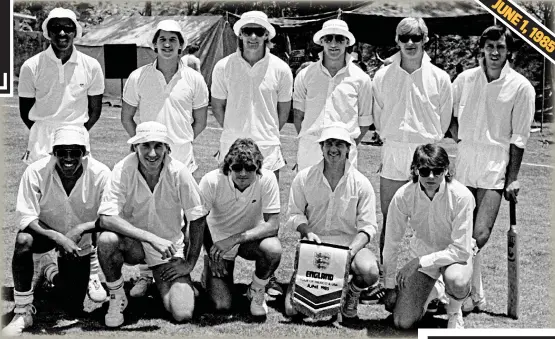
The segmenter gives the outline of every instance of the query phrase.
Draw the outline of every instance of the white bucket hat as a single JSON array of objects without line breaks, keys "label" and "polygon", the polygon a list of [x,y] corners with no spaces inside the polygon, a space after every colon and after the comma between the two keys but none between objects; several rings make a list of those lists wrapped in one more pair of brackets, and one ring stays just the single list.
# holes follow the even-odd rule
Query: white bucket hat
[{"label": "white bucket hat", "polygon": [[240,19],[235,23],[233,27],[234,33],[238,36],[240,36],[240,32],[242,27],[248,24],[256,24],[261,26],[265,28],[269,33],[269,38],[270,40],[275,37],[276,33],[275,29],[270,23],[266,14],[260,11],[250,11],[242,14]]},{"label": "white bucket hat", "polygon": [[136,135],[130,138],[127,142],[129,144],[136,144],[154,141],[161,142],[168,144],[172,144],[173,142],[168,135],[168,132],[166,126],[158,122],[153,121],[149,121],[137,125],[136,131]]},{"label": "white bucket hat", "polygon": [[154,31],[149,42],[151,44],[152,48],[155,48],[155,43],[154,45],[153,40],[156,34],[159,30],[162,30],[170,32],[174,32],[182,37],[184,43],[182,48],[184,49],[187,46],[188,42],[187,38],[183,33],[181,27],[178,22],[174,20],[169,19],[167,20],[163,20],[158,23],[155,30]]},{"label": "white bucket hat", "polygon": [[87,152],[90,151],[89,134],[84,126],[67,125],[57,128],[54,132],[54,137],[53,146],[68,145],[80,145],[85,147]]},{"label": "white bucket hat", "polygon": [[313,37],[313,42],[318,45],[321,45],[320,40],[323,36],[332,34],[333,35],[341,35],[347,37],[349,40],[349,46],[354,45],[356,41],[354,35],[350,32],[347,24],[345,21],[338,19],[332,19],[327,21],[323,23],[322,29],[315,33]]},{"label": "white bucket hat", "polygon": [[50,41],[50,37],[48,35],[48,31],[47,26],[49,21],[54,18],[68,18],[72,20],[76,27],[76,34],[75,39],[78,39],[82,37],[82,29],[81,25],[77,22],[76,14],[71,10],[63,8],[53,8],[49,13],[47,17],[42,24],[43,36]]},{"label": "white bucket hat", "polygon": [[346,128],[340,125],[332,125],[334,126],[329,126],[322,129],[321,135],[317,142],[321,142],[325,141],[329,139],[334,139],[341,140],[346,142],[350,145],[352,145],[352,141],[350,135],[350,134]]}]

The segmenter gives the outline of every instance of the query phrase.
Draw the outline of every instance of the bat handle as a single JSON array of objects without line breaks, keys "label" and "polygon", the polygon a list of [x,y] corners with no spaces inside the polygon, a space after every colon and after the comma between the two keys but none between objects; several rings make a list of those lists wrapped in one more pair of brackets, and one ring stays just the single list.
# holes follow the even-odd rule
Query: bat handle
[{"label": "bat handle", "polygon": [[509,202],[510,206],[510,224],[511,226],[515,226],[516,224],[516,204],[514,201],[510,200]]}]

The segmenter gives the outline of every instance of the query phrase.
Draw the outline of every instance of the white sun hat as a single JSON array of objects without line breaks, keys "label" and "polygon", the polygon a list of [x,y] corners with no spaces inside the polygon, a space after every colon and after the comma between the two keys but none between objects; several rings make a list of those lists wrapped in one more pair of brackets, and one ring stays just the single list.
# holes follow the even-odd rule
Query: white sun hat
[{"label": "white sun hat", "polygon": [[269,33],[269,38],[270,40],[275,37],[276,33],[275,29],[270,23],[266,14],[260,11],[250,11],[242,14],[240,19],[235,23],[233,27],[234,33],[238,36],[240,36],[240,32],[242,27],[248,24],[256,24],[261,26],[265,28]]},{"label": "white sun hat", "polygon": [[352,142],[349,131],[342,125],[338,124],[334,124],[323,128],[320,137],[316,142],[321,142],[325,141],[329,139],[334,139],[341,140],[346,142],[350,145],[352,145]]},{"label": "white sun hat", "polygon": [[82,37],[82,29],[81,25],[77,22],[76,14],[72,10],[63,8],[53,8],[49,13],[47,17],[42,24],[43,36],[50,41],[50,37],[48,35],[48,31],[47,26],[49,21],[54,18],[68,18],[72,20],[76,27],[76,34],[75,39],[78,39]]},{"label": "white sun hat", "polygon": [[169,32],[174,32],[182,37],[183,41],[184,41],[183,48],[187,47],[188,41],[187,37],[183,34],[181,27],[178,22],[174,20],[169,19],[167,20],[163,20],[158,23],[150,39],[149,43],[151,44],[152,48],[154,48],[154,45],[153,40],[156,34],[159,30],[163,30]]},{"label": "white sun hat", "polygon": [[347,24],[345,21],[338,19],[332,19],[327,21],[323,23],[322,29],[315,33],[313,37],[313,42],[318,45],[321,45],[320,40],[323,36],[332,34],[333,35],[343,35],[349,39],[349,46],[354,45],[356,41],[354,35],[350,32]]},{"label": "white sun hat", "polygon": [[70,145],[80,145],[85,147],[86,151],[90,151],[89,134],[84,126],[66,125],[56,129],[54,132],[53,146]]},{"label": "white sun hat", "polygon": [[168,131],[165,125],[158,122],[152,121],[148,121],[137,125],[136,131],[136,135],[130,138],[127,142],[129,144],[137,144],[154,141],[158,142],[162,142],[168,144],[174,143],[168,135]]}]

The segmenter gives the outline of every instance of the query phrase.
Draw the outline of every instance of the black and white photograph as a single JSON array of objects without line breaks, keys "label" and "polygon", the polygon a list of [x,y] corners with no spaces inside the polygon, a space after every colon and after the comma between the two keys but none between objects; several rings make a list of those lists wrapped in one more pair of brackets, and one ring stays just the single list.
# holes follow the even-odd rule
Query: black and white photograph
[{"label": "black and white photograph", "polygon": [[2,4],[3,19],[11,12],[12,29],[0,41],[12,41],[0,59],[2,154],[3,238],[2,337],[49,335],[77,337],[99,336],[280,337],[417,337],[420,329],[444,330],[441,335],[465,336],[465,329],[525,329],[553,328],[551,231],[553,184],[553,95],[555,2],[510,0],[198,1],[10,1]]}]

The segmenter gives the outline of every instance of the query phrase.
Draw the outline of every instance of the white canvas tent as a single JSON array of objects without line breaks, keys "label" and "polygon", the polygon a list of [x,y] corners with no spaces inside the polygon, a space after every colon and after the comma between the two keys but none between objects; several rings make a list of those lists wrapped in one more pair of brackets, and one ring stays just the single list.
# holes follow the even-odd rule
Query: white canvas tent
[{"label": "white canvas tent", "polygon": [[[201,48],[197,53],[201,62],[201,72],[210,88],[212,70],[216,62],[222,58],[236,51],[236,38],[230,25],[223,16],[186,16],[182,17],[152,16],[138,16],[120,17],[112,16],[101,24],[94,27],[84,36],[74,43],[80,51],[98,60],[105,72],[104,59],[104,44],[137,44],[137,67],[153,62],[156,55],[149,44],[156,26],[161,20],[170,19],[176,20],[180,25],[190,44],[197,42]],[[120,97],[121,91],[120,79],[106,79],[105,97],[113,99]]]}]

